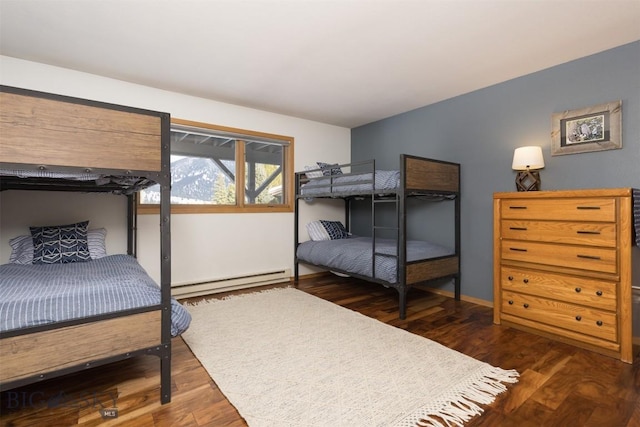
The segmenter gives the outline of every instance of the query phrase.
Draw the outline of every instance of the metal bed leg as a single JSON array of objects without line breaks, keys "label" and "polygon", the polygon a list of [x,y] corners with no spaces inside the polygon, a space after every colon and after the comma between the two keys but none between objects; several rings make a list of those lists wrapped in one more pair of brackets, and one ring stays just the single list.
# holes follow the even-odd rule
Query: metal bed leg
[{"label": "metal bed leg", "polygon": [[164,344],[160,357],[161,371],[161,403],[164,404],[169,403],[171,400],[171,343],[167,344]]},{"label": "metal bed leg", "polygon": [[298,288],[299,278],[299,264],[296,259],[296,261],[294,264],[294,284],[295,288]]},{"label": "metal bed leg", "polygon": [[407,294],[407,290],[405,289],[398,289],[399,297],[399,317],[402,321],[406,318],[406,314]]}]

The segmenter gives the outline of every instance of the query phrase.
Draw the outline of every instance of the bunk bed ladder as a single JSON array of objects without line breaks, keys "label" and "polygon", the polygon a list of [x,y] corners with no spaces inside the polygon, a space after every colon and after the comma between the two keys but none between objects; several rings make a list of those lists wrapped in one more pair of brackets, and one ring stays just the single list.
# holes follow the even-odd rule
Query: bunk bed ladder
[{"label": "bunk bed ladder", "polygon": [[[376,278],[376,268],[375,266],[377,257],[383,257],[394,258],[396,261],[396,271],[400,271],[399,267],[400,249],[399,245],[396,249],[396,255],[376,251],[376,241],[379,236],[378,234],[382,232],[393,232],[398,246],[400,242],[400,232],[401,228],[399,210],[400,204],[399,202],[399,194],[389,195],[382,195],[378,196],[373,193],[371,197],[372,227],[372,276]],[[395,214],[394,216],[396,220],[394,225],[377,225],[377,206],[381,206],[387,204],[395,204]]]}]

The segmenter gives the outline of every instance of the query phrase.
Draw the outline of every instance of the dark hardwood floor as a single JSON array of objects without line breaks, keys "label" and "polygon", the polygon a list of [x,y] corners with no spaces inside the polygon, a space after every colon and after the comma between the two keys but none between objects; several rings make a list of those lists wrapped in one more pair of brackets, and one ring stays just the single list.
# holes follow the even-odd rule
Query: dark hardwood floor
[{"label": "dark hardwood floor", "polygon": [[[485,362],[507,369],[516,369],[521,373],[520,381],[512,386],[491,405],[485,407],[484,414],[471,420],[466,426],[590,426],[623,427],[640,426],[640,358],[635,347],[635,365],[626,364],[612,358],[524,332],[492,324],[492,310],[487,307],[438,295],[419,289],[411,289],[406,320],[398,320],[396,291],[357,280],[329,275],[303,280],[298,284],[301,290],[433,340]],[[233,406],[229,404],[180,337],[173,340],[173,370],[172,403],[160,405],[158,358],[143,356],[17,389],[6,391],[0,395],[0,424],[7,426],[65,426],[80,425],[171,426],[242,426],[246,425]],[[103,419],[99,410],[114,408],[118,410],[118,418]]]}]

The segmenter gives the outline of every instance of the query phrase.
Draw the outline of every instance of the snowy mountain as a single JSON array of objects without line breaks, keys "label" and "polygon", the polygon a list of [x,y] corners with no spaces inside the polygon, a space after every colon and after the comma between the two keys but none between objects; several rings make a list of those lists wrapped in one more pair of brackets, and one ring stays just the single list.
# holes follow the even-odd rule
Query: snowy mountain
[{"label": "snowy mountain", "polygon": [[[171,168],[172,196],[172,203],[184,203],[188,200],[191,203],[210,203],[214,198],[214,185],[219,178],[219,175],[223,175],[225,187],[230,184],[230,180],[214,163],[211,159],[203,158],[172,156]],[[144,190],[142,203],[159,203],[160,197],[158,186],[154,186]],[[235,168],[233,162],[225,165],[233,172]]]}]

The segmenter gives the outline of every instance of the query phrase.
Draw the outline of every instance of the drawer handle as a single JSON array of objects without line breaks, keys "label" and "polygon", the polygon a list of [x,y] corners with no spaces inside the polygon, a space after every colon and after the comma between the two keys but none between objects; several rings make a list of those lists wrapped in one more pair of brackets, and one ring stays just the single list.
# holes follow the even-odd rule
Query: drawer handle
[{"label": "drawer handle", "polygon": [[596,322],[597,326],[602,326],[603,324],[604,323],[600,320],[599,320],[597,321]]},{"label": "drawer handle", "polygon": [[575,290],[577,293],[580,293],[582,289],[580,287],[576,287]]},{"label": "drawer handle", "polygon": [[527,207],[525,206],[509,206],[509,209],[527,209]]},{"label": "drawer handle", "polygon": [[580,210],[599,210],[602,208],[598,206],[577,206],[577,209]]},{"label": "drawer handle", "polygon": [[577,231],[577,234],[586,234],[595,235],[599,235],[602,233],[599,231],[594,231],[584,230],[581,230]]},{"label": "drawer handle", "polygon": [[585,255],[577,254],[578,259],[579,258],[588,259],[597,260],[601,260],[601,257],[597,256]]},{"label": "drawer handle", "polygon": [[578,315],[579,316],[577,316],[574,318],[578,321],[581,321],[582,319],[582,317]]},{"label": "drawer handle", "polygon": [[508,276],[508,280],[511,281],[513,281],[514,277],[512,276]]},{"label": "drawer handle", "polygon": [[597,292],[596,290],[596,295],[598,296],[602,296],[603,294],[604,293],[600,290],[598,290]]},{"label": "drawer handle", "polygon": [[527,252],[527,249],[517,248],[510,247],[509,249],[512,251],[525,252]]},{"label": "drawer handle", "polygon": [[510,230],[522,231],[526,231],[528,229],[525,227],[509,227]]},{"label": "drawer handle", "polygon": [[530,283],[529,282],[529,280],[530,279],[527,278],[523,279],[523,282],[526,284]]},{"label": "drawer handle", "polygon": [[526,304],[523,304],[523,306],[525,309],[529,308],[529,304],[528,303],[524,303]]},{"label": "drawer handle", "polygon": [[508,303],[509,305],[513,305],[514,303],[514,301],[513,300],[509,300]]}]

